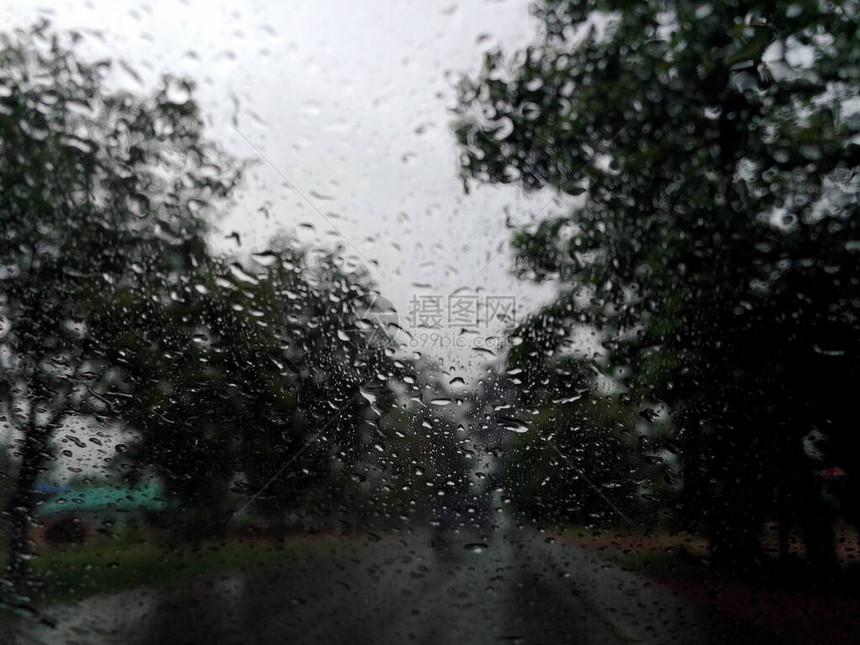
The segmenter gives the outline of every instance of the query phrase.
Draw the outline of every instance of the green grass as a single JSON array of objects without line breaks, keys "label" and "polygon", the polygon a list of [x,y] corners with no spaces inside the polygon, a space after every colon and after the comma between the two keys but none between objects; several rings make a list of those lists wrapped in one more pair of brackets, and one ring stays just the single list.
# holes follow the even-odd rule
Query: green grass
[{"label": "green grass", "polygon": [[[772,557],[763,557],[756,566],[745,571],[735,572],[718,568],[710,562],[706,538],[688,533],[676,533],[663,528],[640,531],[617,528],[593,529],[578,527],[568,527],[560,532],[561,539],[595,550],[612,562],[624,568],[657,579],[685,580],[694,583],[724,583],[744,585],[764,591],[783,592],[808,592],[812,590],[823,590],[846,597],[859,598],[860,564],[844,560],[838,570],[815,570],[797,553],[783,560]],[[856,533],[843,531],[843,539],[856,541]]]},{"label": "green grass", "polygon": [[595,549],[608,559],[625,568],[656,576],[669,575],[702,578],[713,578],[716,574],[707,562],[707,545],[703,538],[690,534],[673,532],[666,528],[632,531],[624,528],[610,527],[600,529],[579,527],[567,527],[560,532],[561,538],[571,542]]},{"label": "green grass", "polygon": [[608,559],[625,568],[654,576],[661,576],[668,575],[672,576],[696,578],[703,580],[719,578],[719,573],[712,568],[705,559],[697,557],[682,548],[670,547],[665,551],[629,551],[609,549],[602,552]]},{"label": "green grass", "polygon": [[155,542],[126,540],[55,548],[42,553],[32,561],[33,585],[31,604],[38,606],[100,594],[130,589],[140,586],[157,585],[270,563],[275,563],[311,557],[338,550],[350,542],[350,538],[326,536],[317,536],[310,538],[268,542],[260,540],[248,541],[210,542],[173,549],[166,548]]}]

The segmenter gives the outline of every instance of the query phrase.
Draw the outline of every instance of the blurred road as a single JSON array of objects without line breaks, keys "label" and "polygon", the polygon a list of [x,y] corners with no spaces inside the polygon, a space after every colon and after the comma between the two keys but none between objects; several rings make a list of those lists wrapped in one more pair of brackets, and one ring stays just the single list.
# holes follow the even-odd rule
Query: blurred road
[{"label": "blurred road", "polygon": [[664,643],[692,644],[723,641],[716,626],[700,610],[669,592],[583,548],[546,542],[537,533],[510,529],[485,547],[454,542],[443,553],[430,547],[428,534],[403,535],[310,557],[302,562],[254,568],[193,582],[112,594],[51,607],[46,613],[58,622],[52,630],[22,621],[3,625],[0,640],[11,643],[121,643],[125,645],[168,643]]}]

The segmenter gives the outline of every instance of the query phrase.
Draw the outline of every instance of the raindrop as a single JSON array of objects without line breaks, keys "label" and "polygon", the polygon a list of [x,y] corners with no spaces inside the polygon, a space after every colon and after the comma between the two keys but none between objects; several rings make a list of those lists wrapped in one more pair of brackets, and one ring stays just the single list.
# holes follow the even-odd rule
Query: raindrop
[{"label": "raindrop", "polygon": [[517,433],[524,433],[528,432],[528,427],[525,422],[515,418],[509,417],[500,417],[498,420],[499,425],[508,430]]},{"label": "raindrop", "polygon": [[230,272],[237,280],[253,285],[259,284],[259,281],[255,278],[247,273],[239,263],[232,263],[229,267]]},{"label": "raindrop", "polygon": [[514,125],[512,120],[508,117],[504,117],[498,121],[498,126],[492,133],[493,138],[497,141],[501,141],[506,139],[514,132]]},{"label": "raindrop", "polygon": [[272,251],[267,251],[259,253],[254,253],[251,255],[251,259],[260,266],[267,267],[273,266],[278,261],[278,255]]}]

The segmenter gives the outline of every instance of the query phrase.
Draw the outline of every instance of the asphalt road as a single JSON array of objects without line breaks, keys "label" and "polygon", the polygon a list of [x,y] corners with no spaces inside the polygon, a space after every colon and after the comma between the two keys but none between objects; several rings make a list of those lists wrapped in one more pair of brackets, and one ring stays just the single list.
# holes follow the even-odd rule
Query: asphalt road
[{"label": "asphalt road", "polygon": [[722,642],[720,627],[683,599],[583,548],[546,542],[540,534],[510,529],[482,548],[456,541],[445,551],[431,549],[429,533],[394,536],[311,557],[302,562],[255,568],[157,589],[138,589],[50,607],[47,612],[57,623],[51,630],[23,620],[4,625],[0,640],[11,643],[119,643],[123,645],[147,645],[151,643],[498,643],[693,643]]}]

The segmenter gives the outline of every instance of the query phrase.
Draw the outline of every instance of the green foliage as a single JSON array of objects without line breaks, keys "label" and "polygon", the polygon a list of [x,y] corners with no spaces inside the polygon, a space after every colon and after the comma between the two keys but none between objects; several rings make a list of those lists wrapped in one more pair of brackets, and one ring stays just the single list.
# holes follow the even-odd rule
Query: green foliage
[{"label": "green foliage", "polygon": [[[640,401],[663,400],[671,406],[685,477],[683,515],[706,528],[716,554],[736,563],[752,561],[761,519],[774,510],[774,494],[793,510],[815,542],[813,524],[826,525],[812,472],[819,467],[805,455],[802,438],[814,428],[827,435],[826,460],[853,473],[859,468],[854,436],[857,402],[848,390],[860,374],[858,317],[860,258],[857,251],[860,127],[857,110],[860,50],[856,4],[809,1],[786,5],[773,2],[542,2],[534,9],[544,28],[542,41],[506,60],[500,53],[489,54],[482,74],[461,84],[458,133],[464,179],[551,189],[578,199],[568,216],[547,219],[519,232],[514,239],[518,274],[538,280],[557,279],[563,288],[558,300],[540,315],[567,332],[581,325],[592,325],[608,343],[606,359],[623,386]],[[849,514],[857,498],[843,500]]]},{"label": "green foliage", "polygon": [[99,391],[110,378],[110,371],[96,369],[102,350],[94,343],[87,317],[94,312],[123,311],[123,299],[153,281],[171,281],[171,273],[190,267],[202,252],[207,216],[238,180],[238,171],[229,169],[233,161],[201,137],[202,122],[190,97],[191,83],[167,78],[153,96],[142,99],[103,88],[108,63],[89,65],[79,61],[65,42],[42,25],[12,38],[4,36],[0,59],[0,143],[3,153],[0,163],[0,262],[3,284],[0,300],[5,327],[1,340],[3,367],[0,388],[11,421],[18,428],[34,423],[25,417],[41,404],[49,414],[42,427],[54,426],[69,412],[97,404],[88,392]]},{"label": "green foliage", "polygon": [[51,455],[51,435],[72,415],[115,414],[103,395],[113,387],[122,367],[108,357],[101,319],[127,323],[130,303],[177,280],[204,258],[207,220],[237,183],[241,173],[229,157],[202,136],[202,124],[189,82],[166,77],[152,96],[140,97],[110,89],[105,79],[110,63],[84,64],[73,51],[77,37],[60,38],[44,22],[27,31],[1,37],[0,58],[0,313],[4,325],[0,339],[0,403],[12,429],[24,437],[14,451],[20,464],[8,515],[11,524],[10,577],[19,579],[27,564],[23,556],[34,501],[32,487]]},{"label": "green foliage", "polygon": [[347,538],[321,537],[309,540],[284,543],[248,542],[236,541],[226,544],[222,542],[204,543],[193,549],[167,549],[152,541],[131,537],[124,540],[83,545],[72,545],[42,554],[33,565],[40,585],[34,600],[39,606],[141,587],[174,584],[178,581],[211,576],[222,572],[265,565],[276,566],[283,563],[317,557],[321,558],[351,543]]},{"label": "green foliage", "polygon": [[629,395],[607,389],[613,382],[605,373],[606,367],[601,360],[586,358],[559,347],[557,329],[563,329],[564,318],[555,323],[548,309],[527,320],[512,332],[521,342],[510,350],[506,372],[511,382],[520,388],[524,419],[528,419],[528,431],[514,437],[505,453],[505,484],[515,509],[524,516],[543,522],[600,525],[623,523],[632,518],[650,525],[658,521],[654,512],[658,501],[663,501],[672,485],[671,464],[664,460],[665,424],[654,421],[653,413],[634,404]]},{"label": "green foliage", "polygon": [[177,537],[199,538],[220,533],[234,510],[259,491],[255,513],[276,520],[298,505],[309,488],[340,479],[370,449],[376,420],[396,399],[392,387],[405,368],[391,359],[391,348],[364,344],[344,331],[368,327],[362,320],[364,299],[375,290],[366,270],[347,267],[339,251],[310,251],[287,239],[274,240],[272,249],[243,259],[214,257],[205,241],[213,218],[240,180],[242,167],[205,137],[191,82],[167,77],[150,97],[110,89],[108,63],[83,63],[75,53],[76,35],[62,38],[43,24],[4,38],[0,56],[0,341],[0,402],[13,430],[23,437],[13,452],[20,466],[7,513],[13,525],[9,575],[18,580],[26,567],[27,538],[35,503],[32,486],[54,458],[53,435],[71,419],[134,433],[113,464],[131,481],[158,476],[177,505],[170,518]]}]

